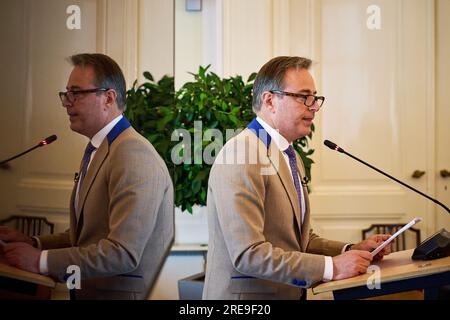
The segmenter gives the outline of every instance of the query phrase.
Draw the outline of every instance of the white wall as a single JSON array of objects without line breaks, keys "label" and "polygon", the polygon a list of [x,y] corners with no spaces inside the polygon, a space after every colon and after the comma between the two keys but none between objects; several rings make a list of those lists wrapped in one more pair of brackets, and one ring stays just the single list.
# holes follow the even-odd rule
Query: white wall
[{"label": "white wall", "polygon": [[185,0],[175,0],[175,85],[177,89],[185,83],[193,80],[193,76],[188,73],[197,73],[199,66],[205,67],[210,65],[209,70],[220,75],[223,75],[222,50],[222,0],[202,0],[202,11],[186,11],[185,4]]},{"label": "white wall", "polygon": [[150,71],[156,80],[160,80],[164,75],[174,75],[174,1],[170,0],[140,0],[138,10],[139,31],[138,32],[139,36],[137,45],[138,47],[138,74],[142,82],[142,73],[145,71]]},{"label": "white wall", "polygon": [[176,88],[181,87],[185,82],[192,81],[193,77],[188,72],[196,73],[203,61],[202,38],[203,33],[202,16],[202,11],[192,11],[189,12],[185,10],[185,0],[175,0],[175,17],[176,21],[175,26],[175,79]]}]

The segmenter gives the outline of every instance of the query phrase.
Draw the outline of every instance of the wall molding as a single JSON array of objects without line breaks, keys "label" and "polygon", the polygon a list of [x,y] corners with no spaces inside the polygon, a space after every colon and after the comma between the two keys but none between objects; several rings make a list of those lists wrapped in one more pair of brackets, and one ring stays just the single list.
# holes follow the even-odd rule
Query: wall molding
[{"label": "wall molding", "polygon": [[[351,214],[347,213],[314,213],[311,218],[316,221],[338,221],[341,219],[353,219],[351,220],[357,219],[360,221],[371,221],[384,219],[397,220],[402,219],[405,215],[404,213],[396,212],[389,213],[383,212],[385,213],[371,212],[373,213],[362,212]],[[348,223],[346,221],[342,223]]]},{"label": "wall molding", "polygon": [[[436,122],[436,110],[437,106],[436,101],[436,38],[436,32],[435,27],[436,23],[435,2],[434,0],[427,0],[427,9],[426,14],[427,22],[427,35],[425,47],[427,48],[427,56],[426,60],[427,64],[427,84],[426,99],[429,103],[427,115],[426,146],[427,151],[426,166],[427,172],[432,173],[437,172],[436,161],[437,161],[436,146]],[[426,219],[427,223],[426,225],[429,234],[433,233],[436,228],[438,211],[436,205],[430,201],[427,201]],[[436,175],[432,174],[427,174],[427,191],[432,197],[436,196]]]},{"label": "wall molding", "polygon": [[224,71],[224,21],[224,17],[222,9],[224,5],[223,2],[227,0],[216,0],[216,39],[215,43],[216,51],[216,70],[218,75],[223,77]]},{"label": "wall molding", "polygon": [[402,187],[393,185],[394,186],[373,186],[366,184],[365,185],[355,186],[341,185],[327,186],[321,185],[313,187],[311,191],[311,196],[327,196],[331,195],[348,196],[359,196],[376,195],[403,196],[404,194]]},{"label": "wall molding", "polygon": [[123,52],[123,58],[122,65],[124,72],[125,77],[129,86],[138,78],[138,58],[139,50],[138,45],[139,31],[139,25],[140,21],[139,12],[140,0],[125,0],[124,5],[124,17]]},{"label": "wall molding", "polygon": [[223,77],[228,77],[231,72],[231,40],[232,42],[231,35],[231,2],[232,1],[228,0],[221,1],[222,5],[222,13],[223,11],[222,18],[223,25],[222,32],[222,48],[223,52],[222,59],[223,69],[222,67],[223,73]]},{"label": "wall molding", "polygon": [[107,41],[106,32],[108,24],[108,0],[97,0],[97,52],[105,53],[106,51],[107,45]]},{"label": "wall molding", "polygon": [[[132,84],[138,76],[138,48],[139,26],[139,0],[97,0],[97,52],[106,54],[114,58],[122,68],[127,84]],[[113,30],[119,29],[122,33],[120,38]],[[112,28],[118,24],[121,28]],[[119,38],[122,44],[117,45]],[[118,13],[123,15],[118,19]]]},{"label": "wall molding", "polygon": [[40,189],[61,190],[68,191],[66,190],[72,191],[74,184],[73,179],[55,179],[47,178],[49,179],[41,178],[22,178],[17,184],[19,188],[23,188]]},{"label": "wall molding", "polygon": [[272,56],[289,55],[291,54],[290,45],[290,38],[291,32],[290,23],[291,15],[290,4],[290,0],[272,0]]},{"label": "wall molding", "polygon": [[54,215],[58,216],[62,218],[60,222],[69,222],[69,209],[64,207],[48,206],[41,206],[27,205],[17,204],[17,208],[21,213],[28,214],[32,214],[45,217],[49,217],[49,214],[50,215]]}]

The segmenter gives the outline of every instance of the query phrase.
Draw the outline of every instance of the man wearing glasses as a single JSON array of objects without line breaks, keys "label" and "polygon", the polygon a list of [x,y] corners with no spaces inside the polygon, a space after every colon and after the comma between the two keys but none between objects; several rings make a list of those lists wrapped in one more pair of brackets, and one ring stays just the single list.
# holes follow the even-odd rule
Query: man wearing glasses
[{"label": "man wearing glasses", "polygon": [[82,299],[146,299],[174,237],[174,214],[172,182],[164,162],[150,143],[133,129],[127,119],[122,115],[126,106],[126,84],[120,67],[110,57],[100,54],[79,54],[69,58],[74,67],[69,78],[66,92],[60,92],[59,96],[69,116],[71,129],[89,139],[75,182],[70,203],[70,229],[61,234],[32,238],[5,227],[0,228],[0,238],[10,243],[4,247],[5,256],[9,263],[25,270],[50,276],[62,282],[66,281],[69,266],[80,267],[81,287],[71,291],[71,298]]},{"label": "man wearing glasses", "polygon": [[[354,245],[323,239],[313,233],[310,224],[310,207],[307,190],[304,182],[305,172],[302,161],[293,149],[292,142],[309,134],[315,113],[319,111],[326,98],[317,95],[314,81],[309,71],[311,60],[299,57],[277,57],[266,63],[258,73],[253,90],[253,109],[257,116],[246,129],[227,143],[218,155],[210,173],[207,205],[208,211],[209,240],[205,283],[203,299],[306,299],[306,288],[321,281],[348,278],[365,272],[372,259],[371,250],[389,236],[377,235]],[[390,252],[388,247],[374,258],[379,259]]]}]

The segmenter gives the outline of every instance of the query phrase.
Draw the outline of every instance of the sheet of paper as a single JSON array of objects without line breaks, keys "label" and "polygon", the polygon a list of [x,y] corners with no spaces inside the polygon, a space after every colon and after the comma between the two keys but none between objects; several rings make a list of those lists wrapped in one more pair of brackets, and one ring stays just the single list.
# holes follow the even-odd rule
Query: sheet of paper
[{"label": "sheet of paper", "polygon": [[375,250],[371,252],[372,254],[372,256],[374,256],[379,253],[382,249],[388,245],[397,237],[402,233],[414,225],[423,220],[421,219],[423,218],[417,217],[411,221],[399,230],[393,235],[376,248]]}]

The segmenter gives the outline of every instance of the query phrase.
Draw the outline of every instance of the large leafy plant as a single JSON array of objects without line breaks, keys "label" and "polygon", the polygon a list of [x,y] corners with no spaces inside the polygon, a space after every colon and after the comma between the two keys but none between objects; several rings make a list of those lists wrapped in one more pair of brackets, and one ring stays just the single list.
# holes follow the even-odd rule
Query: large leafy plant
[{"label": "large leafy plant", "polygon": [[[211,165],[203,161],[199,163],[186,163],[174,164],[172,160],[172,150],[180,141],[172,141],[173,133],[177,136],[176,130],[184,129],[192,136],[198,134],[203,137],[207,129],[217,129],[223,133],[223,145],[226,141],[225,129],[244,129],[255,116],[252,110],[252,89],[256,73],[252,74],[245,82],[241,76],[223,78],[203,67],[199,67],[198,73],[193,74],[193,81],[185,83],[180,89],[175,92],[173,77],[166,76],[156,83],[149,72],[144,73],[146,82],[138,86],[136,81],[127,94],[127,108],[126,115],[134,127],[151,142],[167,164],[173,180],[175,189],[175,205],[192,213],[193,205],[206,205],[207,187]],[[308,142],[311,138],[311,135],[298,140],[294,143],[294,147],[299,153],[306,167],[306,175],[310,180],[312,160],[310,157],[315,150],[309,149]],[[200,154],[212,141],[202,141],[200,146],[192,145],[190,152],[192,156]],[[195,121],[201,121],[201,128],[195,125]]]}]

